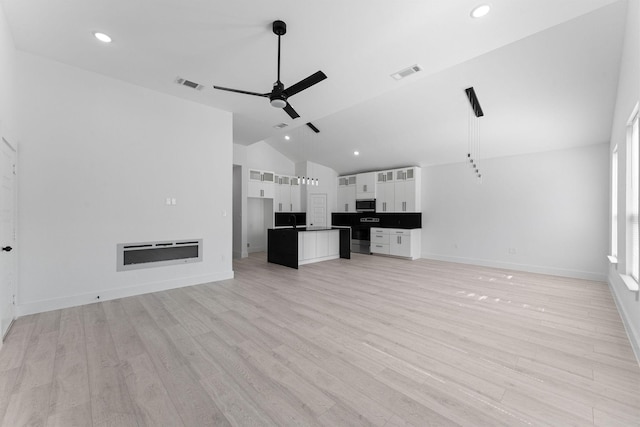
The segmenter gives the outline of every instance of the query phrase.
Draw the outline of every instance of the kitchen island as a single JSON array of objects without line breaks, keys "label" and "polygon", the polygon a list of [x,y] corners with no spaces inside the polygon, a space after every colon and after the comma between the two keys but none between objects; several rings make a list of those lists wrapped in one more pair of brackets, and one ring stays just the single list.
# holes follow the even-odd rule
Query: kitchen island
[{"label": "kitchen island", "polygon": [[267,258],[269,262],[297,269],[300,265],[340,258],[350,259],[350,227],[287,227],[287,228],[268,229],[268,249]]}]

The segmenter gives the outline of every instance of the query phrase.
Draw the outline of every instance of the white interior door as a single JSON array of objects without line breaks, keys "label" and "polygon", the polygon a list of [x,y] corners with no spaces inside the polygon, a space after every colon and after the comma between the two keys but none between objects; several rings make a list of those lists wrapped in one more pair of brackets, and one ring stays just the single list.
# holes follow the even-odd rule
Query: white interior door
[{"label": "white interior door", "polygon": [[0,334],[3,340],[15,317],[16,273],[16,253],[15,249],[16,243],[15,221],[16,179],[15,167],[16,161],[16,150],[2,137],[1,147],[2,157],[0,164],[1,187],[0,224],[0,266]]},{"label": "white interior door", "polygon": [[311,208],[308,213],[308,221],[310,226],[319,227],[327,227],[327,194],[311,194],[309,199]]}]

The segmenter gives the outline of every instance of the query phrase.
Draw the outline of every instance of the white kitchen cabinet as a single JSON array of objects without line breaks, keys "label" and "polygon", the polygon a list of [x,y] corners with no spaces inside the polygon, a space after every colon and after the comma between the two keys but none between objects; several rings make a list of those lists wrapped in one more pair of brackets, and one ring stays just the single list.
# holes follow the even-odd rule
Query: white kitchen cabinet
[{"label": "white kitchen cabinet", "polygon": [[248,197],[263,198],[269,198],[273,199],[275,195],[275,187],[274,189],[275,175],[273,172],[256,170],[249,170],[248,191]]},{"label": "white kitchen cabinet", "polygon": [[370,246],[370,251],[372,254],[389,255],[390,255],[389,248],[389,244],[371,243]]},{"label": "white kitchen cabinet", "polygon": [[376,173],[376,212],[393,212],[395,207],[394,202],[395,191],[394,184],[394,173],[393,169],[388,171],[381,171]]},{"label": "white kitchen cabinet", "polygon": [[315,258],[316,256],[316,234],[314,231],[313,233],[299,232],[298,235],[298,258],[299,262],[302,261]]},{"label": "white kitchen cabinet", "polygon": [[355,206],[356,194],[356,175],[344,176],[338,177],[337,206],[337,212],[356,212]]},{"label": "white kitchen cabinet", "polygon": [[[355,199],[376,199],[376,212],[383,213],[414,212],[421,212],[421,167],[412,166],[404,168],[359,174],[355,175],[338,177],[338,189],[337,194],[338,212],[355,212]],[[355,193],[353,187],[353,180],[355,180]]]},{"label": "white kitchen cabinet", "polygon": [[276,175],[274,184],[275,188],[274,207],[275,212],[292,212],[291,188],[289,176],[282,176]]},{"label": "white kitchen cabinet", "polygon": [[388,255],[390,254],[389,235],[388,229],[382,228],[371,228],[370,233],[370,252],[377,254]]},{"label": "white kitchen cabinet", "polygon": [[389,251],[390,255],[405,257],[411,257],[411,230],[406,230],[390,229],[389,236],[390,242]]},{"label": "white kitchen cabinet", "polygon": [[381,228],[371,228],[371,253],[383,255],[388,255],[407,258],[414,260],[420,257],[421,245],[421,229],[403,229]]},{"label": "white kitchen cabinet", "polygon": [[329,249],[328,251],[329,245],[329,233],[325,231],[320,231],[314,232],[310,232],[316,234],[316,257],[323,257],[328,255]]},{"label": "white kitchen cabinet", "polygon": [[301,197],[300,178],[291,176],[290,179],[290,188],[291,212],[301,212]]},{"label": "white kitchen cabinet", "polygon": [[394,212],[421,212],[421,169],[418,167],[412,167],[394,170]]},{"label": "white kitchen cabinet", "polygon": [[336,259],[340,257],[339,244],[340,234],[340,230],[329,230],[313,231],[302,231],[298,232],[298,261],[300,265],[332,259]]},{"label": "white kitchen cabinet", "polygon": [[356,199],[372,199],[376,198],[376,172],[368,172],[366,173],[360,173],[356,175]]}]

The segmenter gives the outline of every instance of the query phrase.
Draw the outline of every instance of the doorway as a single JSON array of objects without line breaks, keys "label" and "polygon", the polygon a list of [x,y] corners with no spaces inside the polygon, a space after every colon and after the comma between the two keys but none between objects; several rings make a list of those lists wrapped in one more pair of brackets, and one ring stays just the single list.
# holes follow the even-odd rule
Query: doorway
[{"label": "doorway", "polygon": [[309,197],[310,207],[309,212],[307,215],[309,226],[316,227],[327,227],[328,222],[329,223],[327,215],[327,194],[321,193],[312,193]]},{"label": "doorway", "polygon": [[233,165],[233,173],[232,177],[233,187],[233,194],[232,207],[233,211],[232,220],[233,224],[232,251],[234,259],[242,258],[243,249],[242,240],[243,235],[242,218],[242,167],[239,165]]},{"label": "doorway", "polygon": [[0,335],[3,341],[15,318],[15,300],[17,292],[16,273],[16,202],[17,198],[16,183],[16,169],[17,149],[6,138],[2,137],[1,146],[2,158],[0,162],[1,191],[0,220],[0,264]]}]

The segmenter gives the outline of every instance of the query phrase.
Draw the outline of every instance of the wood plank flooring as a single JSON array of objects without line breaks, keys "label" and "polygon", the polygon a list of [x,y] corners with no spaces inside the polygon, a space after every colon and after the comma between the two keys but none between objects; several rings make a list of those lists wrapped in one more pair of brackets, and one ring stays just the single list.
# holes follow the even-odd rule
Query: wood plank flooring
[{"label": "wood plank flooring", "polygon": [[263,253],[234,262],[236,279],[122,299],[18,318],[0,353],[0,418],[2,426],[224,426],[228,425],[423,426],[640,426],[640,371],[609,290],[603,283],[426,260],[409,261],[356,254],[349,260],[342,259],[307,265],[295,270],[267,263]]}]

